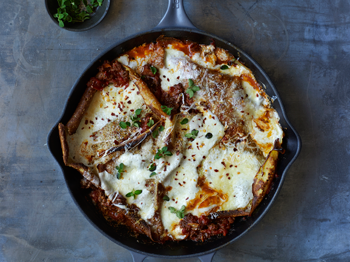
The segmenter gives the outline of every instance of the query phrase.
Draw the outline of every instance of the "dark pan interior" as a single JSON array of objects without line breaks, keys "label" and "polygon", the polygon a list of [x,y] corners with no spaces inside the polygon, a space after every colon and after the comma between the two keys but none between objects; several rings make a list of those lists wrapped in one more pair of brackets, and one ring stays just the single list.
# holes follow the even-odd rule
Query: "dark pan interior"
[{"label": "dark pan interior", "polygon": [[276,91],[268,77],[256,62],[239,49],[227,42],[212,35],[197,31],[183,29],[173,30],[152,31],[140,34],[129,38],[117,43],[106,51],[98,58],[91,62],[91,63],[75,83],[70,93],[62,116],[58,122],[66,124],[72,115],[86,87],[88,80],[98,72],[97,68],[105,60],[111,60],[128,50],[147,42],[155,41],[157,37],[163,34],[169,36],[191,40],[203,44],[209,44],[214,38],[217,46],[228,50],[252,70],[258,81],[266,86],[266,92],[271,97],[276,95],[277,98],[273,105],[281,117],[281,124],[284,129],[285,135],[283,146],[285,150],[284,154],[280,156],[280,160],[277,169],[278,176],[275,180],[271,190],[259,206],[254,212],[251,217],[236,219],[233,228],[227,236],[211,240],[204,243],[182,242],[163,245],[138,241],[122,229],[117,231],[106,222],[104,218],[100,215],[88,200],[86,196],[86,190],[81,189],[80,185],[81,175],[74,169],[64,166],[62,156],[58,133],[57,124],[52,129],[48,137],[48,145],[51,152],[61,167],[68,187],[73,198],[80,209],[90,222],[102,233],[118,244],[130,250],[152,256],[163,257],[179,257],[183,258],[202,255],[213,252],[237,239],[245,233],[261,219],[271,205],[280,189],[287,170],[291,164],[296,158],[300,150],[301,145],[300,138],[288,121],[285,114],[281,101]]}]

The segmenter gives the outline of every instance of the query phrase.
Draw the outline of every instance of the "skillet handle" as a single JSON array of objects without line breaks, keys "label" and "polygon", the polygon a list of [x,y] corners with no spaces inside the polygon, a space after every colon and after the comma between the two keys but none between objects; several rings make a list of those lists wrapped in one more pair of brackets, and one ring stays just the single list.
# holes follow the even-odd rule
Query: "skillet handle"
[{"label": "skillet handle", "polygon": [[133,258],[133,262],[142,262],[147,256],[134,252],[130,251],[131,254]]},{"label": "skillet handle", "polygon": [[213,257],[215,254],[215,252],[213,252],[213,253],[202,256],[199,257],[200,261],[203,262],[211,262]]},{"label": "skillet handle", "polygon": [[168,0],[168,7],[166,12],[162,19],[159,23],[154,29],[175,28],[185,28],[198,30],[192,23],[189,19],[184,9],[183,4],[183,0]]}]

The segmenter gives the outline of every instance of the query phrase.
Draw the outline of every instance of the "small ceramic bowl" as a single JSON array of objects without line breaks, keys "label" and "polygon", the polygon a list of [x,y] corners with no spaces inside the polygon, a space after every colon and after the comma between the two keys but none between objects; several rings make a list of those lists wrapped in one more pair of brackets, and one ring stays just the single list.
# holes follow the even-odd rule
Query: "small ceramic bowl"
[{"label": "small ceramic bowl", "polygon": [[[92,13],[90,19],[88,19],[83,22],[69,23],[65,23],[64,27],[60,27],[60,28],[75,32],[84,31],[88,30],[94,27],[102,21],[106,15],[109,9],[110,5],[110,0],[104,0],[101,6],[98,7],[94,13]],[[57,0],[45,0],[45,3],[46,9],[51,18],[58,27],[59,25],[58,20],[53,15],[57,13],[57,9],[59,6]]]}]

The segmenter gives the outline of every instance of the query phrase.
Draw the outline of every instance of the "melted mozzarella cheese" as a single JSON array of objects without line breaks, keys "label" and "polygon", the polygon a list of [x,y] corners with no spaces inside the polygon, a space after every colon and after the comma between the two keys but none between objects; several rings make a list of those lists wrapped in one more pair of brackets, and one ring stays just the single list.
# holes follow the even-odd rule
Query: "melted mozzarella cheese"
[{"label": "melted mozzarella cheese", "polygon": [[[179,210],[184,205],[186,206],[188,202],[195,198],[198,191],[197,183],[198,181],[198,175],[197,168],[198,166],[208,154],[210,149],[224,136],[224,128],[216,116],[209,111],[204,111],[203,115],[199,114],[194,116],[188,124],[188,133],[195,129],[195,130],[199,131],[197,136],[193,141],[188,143],[187,149],[184,154],[181,164],[163,183],[165,187],[171,187],[171,189],[168,193],[170,200],[169,202],[163,202],[163,206],[161,210],[161,215],[164,228],[168,230],[176,239],[181,238],[181,231],[175,230],[180,220],[176,215],[170,212],[169,207],[173,207]],[[209,139],[204,136],[209,133],[213,133],[213,137]]]},{"label": "melted mozzarella cheese", "polygon": [[[164,130],[155,141],[150,139],[141,144],[141,150],[136,153],[127,151],[117,159],[117,164],[123,163],[126,167],[121,179],[117,179],[117,169],[111,174],[106,171],[99,173],[102,188],[110,199],[118,193],[124,195],[135,190],[142,190],[141,194],[134,197],[127,197],[127,204],[134,204],[140,209],[139,214],[146,221],[155,215],[155,205],[156,197],[152,194],[147,185],[148,179],[153,179],[168,189],[167,194],[171,201],[164,201],[160,209],[161,219],[164,227],[173,238],[178,239],[185,238],[179,225],[180,220],[175,214],[170,212],[169,207],[173,207],[179,210],[182,206],[186,206],[195,199],[199,191],[198,182],[199,176],[204,176],[212,189],[227,196],[221,203],[203,207],[197,205],[194,209],[187,211],[197,216],[208,213],[214,208],[221,210],[233,210],[247,208],[253,198],[252,189],[254,178],[265,159],[247,150],[245,141],[234,146],[220,146],[218,143],[225,134],[225,123],[221,123],[215,115],[207,110],[201,110],[202,114],[194,115],[188,124],[183,126],[181,136],[186,140],[185,135],[193,130],[200,131],[193,141],[187,141],[186,149],[181,153],[154,160],[154,151],[163,147],[167,136],[174,129]],[[88,111],[81,122],[76,134],[70,137],[70,148],[75,156],[79,156],[80,145],[86,140],[92,142],[90,136],[92,132],[99,130],[110,121],[116,120],[123,121],[133,114],[136,109],[145,107],[142,97],[137,94],[138,89],[131,81],[128,87],[117,88],[110,86],[95,94]],[[191,58],[182,52],[170,45],[165,49],[164,62],[164,68],[158,68],[160,76],[162,89],[168,91],[170,87],[180,83],[186,86],[189,79],[196,79],[201,74],[198,65],[232,76],[248,75],[255,81],[251,71],[239,62],[225,70],[221,70],[221,65],[216,63],[213,46],[201,46],[201,52],[193,54]],[[245,104],[240,103],[241,93],[235,93],[229,101],[215,101],[219,103],[232,103],[232,110],[237,110],[237,115],[245,121],[247,132],[259,145],[266,156],[271,149],[270,145],[278,138],[282,142],[283,132],[278,122],[279,118],[275,111],[271,111],[269,121],[269,130],[261,130],[258,125],[257,119],[261,118],[269,108],[268,98],[260,95],[258,90],[247,81],[242,80],[243,90],[236,91],[249,95],[244,98]],[[131,60],[128,55],[119,56],[118,61],[136,70],[145,65],[151,56],[144,54]],[[204,92],[213,92],[206,86],[200,86],[201,90],[195,93],[195,97],[199,98]],[[149,167],[152,162],[157,165],[155,176],[150,177]],[[77,162],[88,164],[85,159],[76,159]],[[120,208],[128,210],[126,206],[114,204]],[[118,107],[118,103],[124,101],[124,107]],[[214,135],[209,139],[204,136],[209,133]],[[87,118],[88,124],[84,124]]]},{"label": "melted mozzarella cheese", "polygon": [[235,210],[241,208],[245,208],[249,203],[253,197],[252,190],[252,185],[254,181],[254,178],[260,167],[263,163],[264,159],[242,148],[226,147],[222,147],[216,146],[211,150],[209,155],[203,162],[202,171],[213,189],[219,190],[228,196],[227,201],[223,204],[221,206],[219,210]]}]

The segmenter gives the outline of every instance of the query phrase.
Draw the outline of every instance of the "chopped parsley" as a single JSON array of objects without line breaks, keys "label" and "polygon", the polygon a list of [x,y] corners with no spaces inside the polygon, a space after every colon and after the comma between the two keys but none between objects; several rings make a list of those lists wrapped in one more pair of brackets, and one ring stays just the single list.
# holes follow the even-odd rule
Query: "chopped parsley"
[{"label": "chopped parsley", "polygon": [[153,119],[149,119],[148,123],[147,124],[148,127],[150,127],[154,125],[154,120]]},{"label": "chopped parsley", "polygon": [[166,195],[164,195],[163,198],[164,201],[169,201],[171,199]]},{"label": "chopped parsley", "polygon": [[150,175],[150,177],[154,176],[158,173],[155,172],[152,172]]},{"label": "chopped parsley", "polygon": [[182,125],[186,124],[190,121],[186,118],[185,118],[179,123]]},{"label": "chopped parsley", "polygon": [[195,139],[199,132],[198,130],[194,129],[190,132],[192,133],[189,133],[185,134],[185,137]]},{"label": "chopped parsley", "polygon": [[157,68],[152,66],[150,67],[153,74],[155,75],[157,72]]},{"label": "chopped parsley", "polygon": [[191,99],[193,97],[195,92],[200,90],[200,88],[198,86],[194,85],[194,83],[192,79],[189,79],[189,86],[186,91],[186,93],[188,93]]},{"label": "chopped parsley", "polygon": [[222,65],[220,68],[221,70],[225,70],[230,68],[226,65]]},{"label": "chopped parsley", "polygon": [[161,107],[162,111],[166,113],[167,115],[171,115],[171,110],[174,108],[168,108],[167,106],[163,105]]},{"label": "chopped parsley", "polygon": [[133,122],[133,125],[136,127],[140,127],[141,123],[141,118],[139,117],[142,111],[142,109],[138,109],[135,111],[135,115],[134,116],[130,116],[130,118]]},{"label": "chopped parsley", "polygon": [[138,195],[142,193],[142,190],[134,190],[133,188],[132,192],[127,193],[126,196],[127,197],[132,197],[133,196],[135,200],[136,195]]},{"label": "chopped parsley", "polygon": [[155,171],[156,169],[156,165],[157,164],[153,163],[149,166],[149,171]]},{"label": "chopped parsley", "polygon": [[164,130],[164,126],[160,126],[159,128],[154,130],[152,133],[153,138],[155,138],[160,134],[158,133]]},{"label": "chopped parsley", "polygon": [[130,125],[130,122],[125,122],[121,121],[120,123],[119,121],[119,126],[123,129],[127,129],[125,128],[130,127],[131,123]]},{"label": "chopped parsley", "polygon": [[181,219],[184,218],[185,208],[187,208],[183,205],[180,210],[177,210],[177,209],[173,207],[169,207],[169,210],[172,212],[170,213],[175,213],[177,217]]},{"label": "chopped parsley", "polygon": [[158,150],[154,158],[157,159],[159,159],[165,156],[170,156],[174,155],[169,151],[168,152],[168,147],[163,147],[162,149],[158,149]]},{"label": "chopped parsley", "polygon": [[117,175],[117,179],[120,179],[122,174],[124,171],[125,165],[122,163],[121,162],[119,166],[116,166],[117,172],[118,170]]},{"label": "chopped parsley", "polygon": [[[102,5],[103,0],[90,0],[89,5],[86,0],[80,1],[82,0],[58,0],[59,8],[58,6],[57,13],[53,16],[58,19],[58,22],[60,27],[64,27],[64,23],[67,22],[82,22],[90,18],[90,14],[93,13],[93,8],[95,8]],[[83,4],[83,8],[82,9],[81,4]],[[84,10],[84,6],[86,10],[85,12]]]}]

